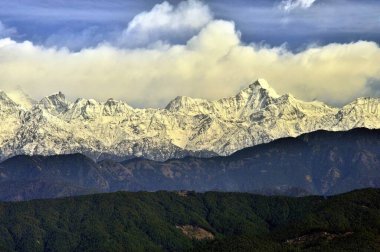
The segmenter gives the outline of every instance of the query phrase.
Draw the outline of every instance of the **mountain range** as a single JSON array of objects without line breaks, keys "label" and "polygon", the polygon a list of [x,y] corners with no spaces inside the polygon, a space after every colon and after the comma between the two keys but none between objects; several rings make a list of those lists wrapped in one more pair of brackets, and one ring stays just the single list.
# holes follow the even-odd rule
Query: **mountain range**
[{"label": "mountain range", "polygon": [[81,99],[71,102],[60,92],[44,98],[37,102],[22,92],[0,93],[0,119],[2,123],[0,130],[0,160],[19,155],[51,155],[81,153],[97,161],[108,159],[120,161],[135,157],[140,157],[160,161],[188,156],[205,157],[229,155],[241,149],[285,137],[294,136],[322,129],[332,131],[348,130],[357,127],[380,128],[380,98],[360,98],[341,108],[332,107],[318,101],[306,102],[297,99],[290,94],[278,95],[265,80],[260,79],[234,96],[213,101],[178,96],[163,109],[141,109],[133,108],[124,102],[110,99],[102,103],[92,99]]},{"label": "mountain range", "polygon": [[302,196],[311,194],[328,195],[346,192],[356,189],[370,187],[380,187],[380,130],[373,130],[362,128],[339,132],[318,131],[304,134],[295,138],[286,138],[275,140],[269,143],[246,148],[226,157],[215,157],[207,158],[187,157],[179,159],[171,159],[164,162],[137,158],[119,162],[109,159],[96,162],[87,156],[80,154],[59,155],[51,156],[31,156],[21,155],[10,158],[0,163],[0,200],[26,200],[36,198],[51,198],[101,192],[128,191],[154,191],[165,190],[176,191],[180,190],[195,191],[218,191],[251,192],[266,194],[280,194],[294,196]]}]

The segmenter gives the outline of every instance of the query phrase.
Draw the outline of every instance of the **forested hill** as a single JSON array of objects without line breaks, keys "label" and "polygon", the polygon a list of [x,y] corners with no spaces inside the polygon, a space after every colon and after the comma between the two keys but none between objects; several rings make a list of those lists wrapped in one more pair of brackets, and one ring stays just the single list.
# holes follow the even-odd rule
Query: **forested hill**
[{"label": "forested hill", "polygon": [[337,251],[341,250],[360,251],[380,251],[380,189],[367,189],[327,198],[316,196],[297,198],[275,196],[269,197],[243,193],[229,193],[209,192],[205,193],[183,192],[119,192],[58,199],[0,203],[0,251],[190,251],[277,251],[282,250]]}]

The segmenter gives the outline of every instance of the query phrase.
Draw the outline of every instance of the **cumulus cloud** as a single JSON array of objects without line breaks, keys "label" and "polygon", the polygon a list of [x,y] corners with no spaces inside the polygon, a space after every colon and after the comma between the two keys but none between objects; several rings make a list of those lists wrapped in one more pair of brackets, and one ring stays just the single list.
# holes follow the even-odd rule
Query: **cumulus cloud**
[{"label": "cumulus cloud", "polygon": [[299,8],[305,9],[309,8],[313,5],[316,0],[283,0],[280,5],[280,8],[284,10],[285,11],[290,11],[294,9]]},{"label": "cumulus cloud", "polygon": [[311,100],[315,98],[331,103],[341,104],[349,101],[365,92],[369,94],[367,79],[380,77],[380,48],[376,43],[363,41],[347,44],[331,44],[326,46],[311,48],[298,53],[293,53],[282,47],[272,48],[242,44],[239,33],[232,22],[213,20],[184,45],[175,45],[158,48],[123,49],[106,45],[74,52],[64,49],[45,48],[26,42],[19,43],[9,39],[0,39],[0,89],[11,89],[16,86],[20,86],[29,93],[36,97],[61,90],[71,98],[84,97],[104,100],[110,97],[125,100],[132,104],[147,107],[163,106],[176,95],[183,95],[213,99],[232,95],[240,89],[259,77],[266,78],[273,87],[281,93],[289,92],[302,99]]},{"label": "cumulus cloud", "polygon": [[197,0],[181,1],[176,7],[165,1],[165,2],[155,5],[150,11],[141,13],[136,16],[129,22],[128,27],[124,30],[122,35],[119,40],[119,45],[130,47],[138,47],[145,46],[160,42],[172,42],[187,39],[193,35],[212,20],[212,14],[208,6]]},{"label": "cumulus cloud", "polygon": [[[9,38],[0,39],[0,89],[11,90],[18,86],[37,99],[61,90],[72,99],[80,97],[105,100],[111,97],[126,101],[133,105],[143,107],[163,107],[172,99],[178,95],[214,99],[233,95],[256,79],[265,78],[280,93],[291,93],[300,99],[309,100],[318,99],[331,104],[343,104],[363,95],[378,95],[379,83],[380,75],[380,47],[374,42],[361,41],[345,44],[331,44],[319,47],[315,46],[296,53],[290,51],[283,47],[270,47],[254,44],[246,44],[241,41],[240,33],[232,22],[207,18],[200,22],[200,16],[211,15],[206,6],[196,1],[182,2],[177,8],[167,3],[154,7],[151,11],[140,14],[131,22],[127,29],[134,30],[136,38],[141,38],[135,46],[122,47],[105,44],[77,51],[71,51],[65,48],[39,46],[28,41],[17,42]],[[184,43],[168,43],[164,46],[149,46],[159,40],[166,41],[182,29],[195,32]],[[162,22],[158,22],[162,17],[162,13],[166,13]],[[191,25],[193,17],[196,22]]]}]

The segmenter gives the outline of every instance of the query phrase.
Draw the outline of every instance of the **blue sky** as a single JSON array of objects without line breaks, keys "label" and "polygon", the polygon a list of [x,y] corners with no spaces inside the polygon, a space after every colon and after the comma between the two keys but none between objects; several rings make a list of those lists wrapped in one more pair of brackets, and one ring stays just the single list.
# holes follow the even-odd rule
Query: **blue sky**
[{"label": "blue sky", "polygon": [[105,100],[112,97],[139,107],[164,107],[170,100],[179,95],[211,99],[231,96],[257,79],[264,78],[279,94],[290,93],[300,99],[309,101],[317,99],[332,105],[341,106],[361,96],[379,97],[380,83],[380,0],[207,0],[159,1],[103,0],[0,0],[0,89],[11,90],[19,87],[37,99],[58,91],[65,93],[69,99],[73,100],[79,97]]},{"label": "blue sky", "polygon": [[[225,0],[211,0],[205,1],[216,19],[230,20],[235,22],[237,29],[242,33],[242,40],[246,43],[264,43],[274,47],[286,43],[290,50],[301,50],[311,44],[323,45],[334,42],[341,43],[364,40],[380,42],[380,0],[317,0],[308,8],[299,7],[289,11],[281,10],[281,0],[237,0],[233,1]],[[16,0],[10,1],[0,0],[0,21],[7,27],[17,30],[11,37],[17,41],[29,40],[37,44],[52,46],[65,46],[74,50],[79,50],[86,47],[95,46],[102,41],[113,41],[139,12],[150,10],[155,4],[163,1],[149,0],[141,1],[123,0]],[[175,6],[179,1],[167,1]],[[184,38],[175,42],[186,42]]]}]

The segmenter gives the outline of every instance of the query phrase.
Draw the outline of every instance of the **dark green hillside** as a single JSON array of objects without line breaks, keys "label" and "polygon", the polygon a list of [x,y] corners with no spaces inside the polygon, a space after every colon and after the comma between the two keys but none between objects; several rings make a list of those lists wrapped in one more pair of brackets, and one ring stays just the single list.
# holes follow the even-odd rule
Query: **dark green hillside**
[{"label": "dark green hillside", "polygon": [[[371,251],[380,250],[380,189],[366,189],[328,198],[316,196],[300,198],[293,198],[276,196],[270,197],[241,193],[190,193],[158,192],[154,193],[142,192],[121,192],[48,200],[37,200],[26,202],[0,203],[0,251],[7,251],[184,251],[188,250],[201,251],[297,251],[301,250],[318,251]],[[194,240],[183,234],[179,227],[212,237],[215,239]]]}]

